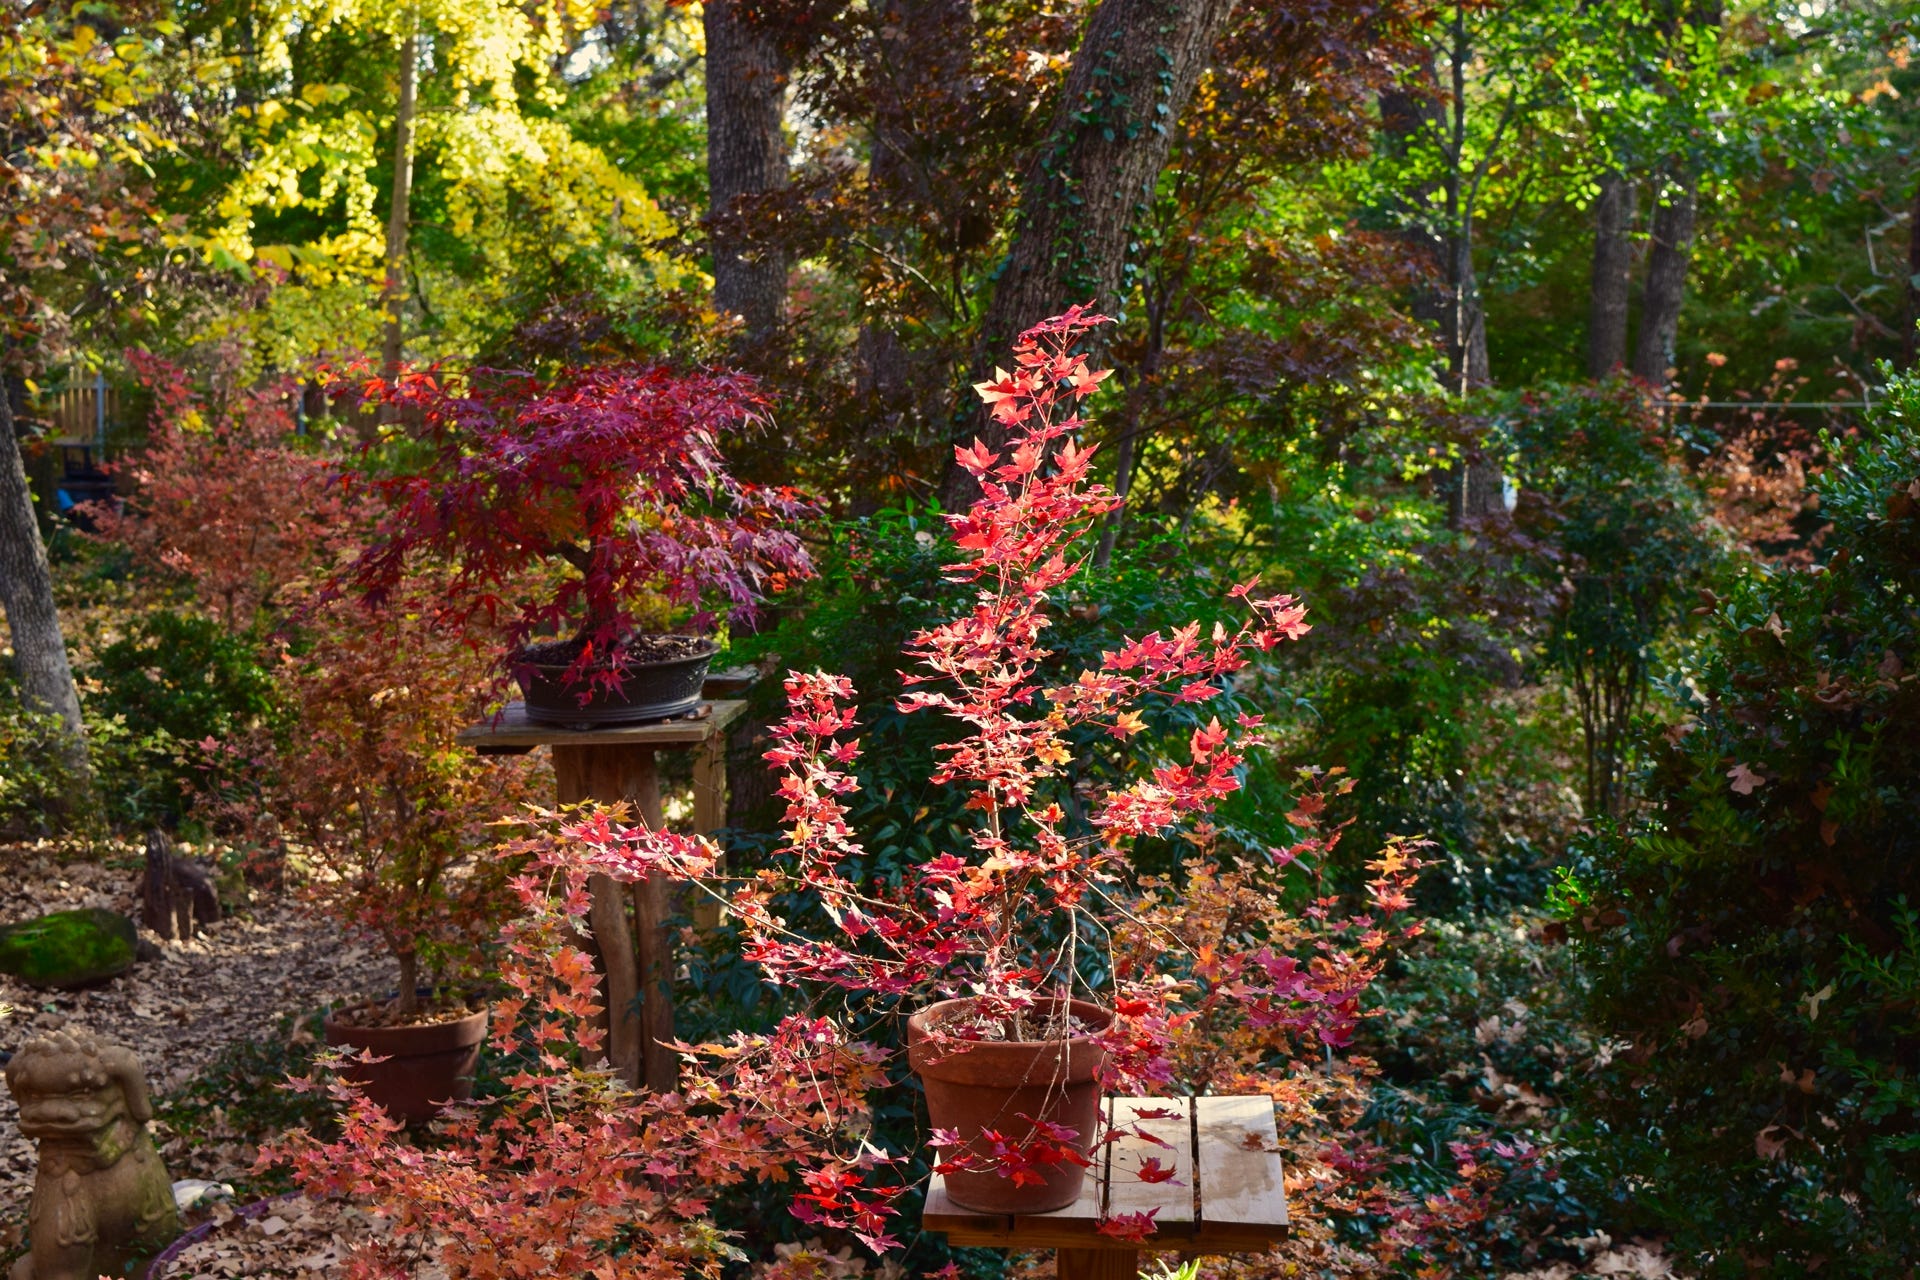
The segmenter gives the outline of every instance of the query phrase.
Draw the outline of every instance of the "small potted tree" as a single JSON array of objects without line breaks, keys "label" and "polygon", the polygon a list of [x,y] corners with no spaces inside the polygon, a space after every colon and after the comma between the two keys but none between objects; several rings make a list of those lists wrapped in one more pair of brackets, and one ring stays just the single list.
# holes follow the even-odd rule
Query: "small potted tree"
[{"label": "small potted tree", "polygon": [[[708,635],[720,609],[748,615],[765,594],[812,570],[796,528],[809,508],[790,491],[738,482],[725,465],[720,446],[724,436],[765,420],[765,402],[750,379],[734,374],[626,366],[576,371],[554,381],[477,371],[462,391],[431,371],[373,385],[371,393],[422,425],[432,455],[404,473],[364,473],[387,504],[377,535],[345,576],[373,602],[380,603],[406,582],[422,555],[452,568],[438,616],[442,623],[505,629],[508,666],[524,689],[530,718],[553,724],[610,724],[666,718],[694,707],[715,645]],[[546,569],[545,589],[513,600],[504,584],[537,568]],[[664,613],[681,631],[648,627]]]},{"label": "small potted tree", "polygon": [[[945,715],[958,726],[931,781],[961,789],[977,822],[939,856],[908,869],[896,885],[866,882],[848,814],[859,750],[847,679],[821,673],[788,676],[789,717],[773,727],[767,759],[783,772],[787,840],[775,859],[727,901],[752,960],[776,983],[837,988],[848,997],[908,1008],[907,1061],[922,1083],[949,1197],[964,1207],[990,1213],[1041,1213],[1071,1204],[1080,1192],[1105,1090],[1164,1082],[1184,984],[1147,970],[1109,972],[1107,990],[1090,987],[1088,953],[1131,922],[1125,903],[1132,845],[1201,823],[1218,802],[1238,789],[1258,716],[1210,717],[1179,744],[1137,745],[1153,703],[1202,706],[1221,696],[1255,655],[1305,633],[1304,609],[1290,597],[1259,598],[1251,582],[1231,589],[1250,614],[1238,628],[1187,626],[1125,642],[1091,669],[1062,677],[1044,643],[1053,601],[1066,595],[1086,561],[1088,535],[1118,499],[1091,479],[1076,406],[1104,380],[1073,348],[1106,318],[1075,309],[1022,335],[1013,368],[977,388],[1011,438],[1001,451],[977,442],[957,454],[982,491],[968,512],[948,517],[961,553],[947,574],[975,591],[972,607],[910,639],[903,712]],[[1378,969],[1371,960],[1311,963],[1258,947],[1234,979],[1249,1016],[1297,1027],[1335,1042],[1352,1031],[1358,992]],[[623,848],[636,865],[693,879],[702,864],[655,833],[600,824],[571,832],[606,853]],[[1073,784],[1101,740],[1122,757],[1139,751],[1130,780],[1090,792]],[[1402,909],[1413,859],[1395,849],[1377,889],[1383,915]],[[800,919],[830,923],[826,935],[801,928]]]},{"label": "small potted tree", "polygon": [[297,655],[288,659],[283,684],[298,725],[289,743],[272,756],[263,800],[305,847],[302,892],[308,905],[336,920],[347,934],[375,938],[395,959],[396,991],[329,1012],[324,1028],[328,1044],[377,1056],[384,1061],[349,1060],[345,1070],[394,1116],[409,1121],[425,1120],[448,1099],[465,1096],[486,1034],[487,1014],[445,979],[478,956],[478,944],[494,934],[512,902],[499,861],[482,857],[491,842],[490,821],[513,814],[537,795],[527,764],[484,762],[456,744],[455,735],[481,707],[490,680],[487,660],[435,623],[418,599],[394,598],[387,609],[371,614],[340,600],[315,604],[303,613]]}]

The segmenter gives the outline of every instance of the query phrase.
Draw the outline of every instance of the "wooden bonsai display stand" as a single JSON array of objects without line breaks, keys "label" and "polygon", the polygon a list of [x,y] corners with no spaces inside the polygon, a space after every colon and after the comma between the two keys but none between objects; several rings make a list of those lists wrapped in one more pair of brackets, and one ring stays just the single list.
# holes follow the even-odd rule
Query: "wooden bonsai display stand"
[{"label": "wooden bonsai display stand", "polygon": [[[575,729],[531,723],[521,702],[510,703],[500,716],[464,729],[457,740],[484,755],[523,754],[539,746],[550,746],[559,804],[624,802],[651,829],[664,825],[655,756],[661,750],[692,750],[694,756],[694,828],[704,834],[725,825],[727,728],[747,711],[745,701],[707,701],[687,717],[640,725]],[[674,1039],[666,883],[652,878],[627,887],[605,875],[592,878],[590,924],[605,973],[609,1060],[627,1082],[661,1092],[672,1091],[678,1078],[675,1056],[667,1042]]]},{"label": "wooden bonsai display stand", "polygon": [[[939,1173],[932,1176],[923,1213],[923,1228],[944,1233],[952,1245],[1056,1250],[1058,1280],[1136,1280],[1141,1250],[1205,1254],[1260,1251],[1288,1237],[1288,1222],[1273,1106],[1269,1097],[1107,1099],[1108,1118],[1116,1127],[1137,1125],[1165,1147],[1129,1132],[1097,1154],[1079,1201],[1063,1210],[1028,1216],[984,1215],[952,1204]],[[1155,1234],[1141,1246],[1099,1234],[1098,1225],[1113,1218],[1154,1210]],[[1173,1172],[1171,1180],[1148,1183],[1132,1175],[1149,1157]]]}]

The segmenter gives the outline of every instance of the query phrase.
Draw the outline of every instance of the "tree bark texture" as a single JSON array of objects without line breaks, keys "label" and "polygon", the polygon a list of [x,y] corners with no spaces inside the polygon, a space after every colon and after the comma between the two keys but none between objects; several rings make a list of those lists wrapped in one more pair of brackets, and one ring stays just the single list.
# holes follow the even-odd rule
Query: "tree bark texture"
[{"label": "tree bark texture", "polygon": [[0,390],[0,478],[0,597],[10,629],[15,671],[23,703],[33,711],[58,716],[72,742],[73,763],[84,765],[84,734],[80,706],[54,598],[50,566],[38,526],[9,398]]},{"label": "tree bark texture", "polygon": [[1632,235],[1637,205],[1637,188],[1619,171],[1609,171],[1600,178],[1600,194],[1594,205],[1595,246],[1592,266],[1587,368],[1590,378],[1605,378],[1626,363],[1629,322],[1629,300],[1633,253]]},{"label": "tree bark texture", "polygon": [[1673,176],[1652,216],[1650,248],[1633,372],[1654,387],[1664,388],[1674,356],[1694,233],[1697,179],[1690,172]]},{"label": "tree bark texture", "polygon": [[1915,190],[1909,218],[1908,281],[1906,291],[1905,323],[1903,337],[1903,364],[1912,369],[1920,360],[1920,305],[1920,181],[1916,181]]},{"label": "tree bark texture", "polygon": [[385,246],[385,276],[381,303],[385,318],[382,355],[383,375],[391,380],[399,374],[403,354],[406,256],[410,221],[410,195],[413,165],[418,68],[418,39],[416,30],[411,30],[401,45],[399,68],[399,95],[396,115],[393,184]]},{"label": "tree bark texture", "polygon": [[742,203],[786,186],[787,156],[782,130],[788,70],[773,32],[757,27],[743,15],[737,0],[709,0],[704,9],[709,200],[714,269],[714,302],[717,310],[742,317],[749,339],[762,339],[783,321],[786,295],[786,261],[777,246],[751,243],[740,216]]},{"label": "tree bark texture", "polygon": [[[1129,235],[1166,162],[1178,122],[1232,12],[1235,0],[1102,0],[1091,19],[1067,77],[1049,136],[1025,180],[1013,239],[978,334],[969,384],[985,379],[1021,331],[1075,303],[1092,302],[1099,310],[1116,311],[1124,301]],[[967,444],[976,436],[997,447],[1005,435],[967,390],[955,418],[954,443]],[[949,461],[942,495],[950,510],[965,506],[976,494],[972,477]]]}]

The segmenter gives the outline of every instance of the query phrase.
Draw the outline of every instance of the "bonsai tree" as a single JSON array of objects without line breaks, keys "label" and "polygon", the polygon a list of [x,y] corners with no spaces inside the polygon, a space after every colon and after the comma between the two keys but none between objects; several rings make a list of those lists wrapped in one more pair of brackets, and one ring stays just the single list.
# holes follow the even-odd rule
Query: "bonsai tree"
[{"label": "bonsai tree", "polygon": [[[452,569],[435,609],[439,622],[504,630],[517,659],[536,635],[562,634],[565,661],[568,681],[618,689],[622,663],[662,602],[695,631],[711,626],[718,608],[749,616],[762,596],[812,568],[795,526],[810,509],[789,490],[740,483],[729,473],[719,446],[726,435],[766,421],[766,404],[751,379],[735,374],[624,366],[575,371],[546,384],[526,375],[476,371],[462,390],[434,371],[371,384],[370,394],[422,427],[430,452],[423,464],[395,475],[363,470],[359,479],[377,490],[388,508],[371,543],[345,576],[377,605],[400,589],[424,554]],[[516,600],[507,596],[507,582],[540,565],[558,569],[543,591]]]}]

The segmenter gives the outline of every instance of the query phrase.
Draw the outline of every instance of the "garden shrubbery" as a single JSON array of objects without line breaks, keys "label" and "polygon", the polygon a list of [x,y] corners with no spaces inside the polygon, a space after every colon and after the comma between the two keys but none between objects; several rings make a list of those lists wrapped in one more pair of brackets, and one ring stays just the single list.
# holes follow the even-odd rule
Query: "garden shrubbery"
[{"label": "garden shrubbery", "polygon": [[1668,1232],[1712,1274],[1907,1276],[1920,1256],[1920,961],[1920,670],[1920,378],[1896,379],[1866,431],[1834,445],[1839,458],[1817,486],[1830,527],[1824,564],[1808,568],[1752,568],[1703,611],[1702,634],[1662,685],[1685,716],[1647,732],[1646,816],[1605,828],[1581,845],[1565,906],[1592,976],[1594,1030],[1615,1045],[1588,1089],[1597,1146],[1623,1215]]}]

